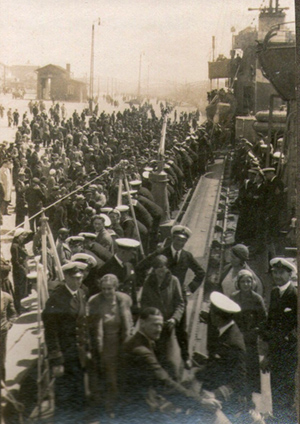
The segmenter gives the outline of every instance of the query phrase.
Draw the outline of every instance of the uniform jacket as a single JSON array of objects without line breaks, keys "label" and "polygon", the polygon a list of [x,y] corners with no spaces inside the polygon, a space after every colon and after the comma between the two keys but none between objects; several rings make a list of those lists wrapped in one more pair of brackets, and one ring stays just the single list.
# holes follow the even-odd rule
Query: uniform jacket
[{"label": "uniform jacket", "polygon": [[264,340],[269,343],[270,355],[275,359],[283,354],[288,355],[293,351],[295,352],[297,348],[297,289],[291,283],[281,297],[279,297],[278,288],[274,288],[271,293],[271,297],[267,322],[260,334]]},{"label": "uniform jacket", "polygon": [[134,269],[132,264],[128,262],[123,264],[123,266],[121,266],[114,256],[106,262],[97,272],[97,276],[98,280],[107,274],[112,274],[116,275],[119,281],[119,286],[118,290],[124,293],[127,293],[131,298],[134,306],[137,305],[136,284],[136,277]]},{"label": "uniform jacket", "polygon": [[86,305],[84,293],[80,288],[78,291],[78,297],[76,301],[65,285],[59,285],[54,291],[47,301],[42,315],[45,331],[45,338],[48,350],[49,359],[53,365],[68,364],[79,360],[83,368],[85,365],[86,355],[88,348],[88,338],[86,324],[86,316],[85,309]]},{"label": "uniform jacket", "polygon": [[204,384],[204,388],[208,390],[213,391],[223,386],[227,392],[231,394],[234,392],[242,396],[245,389],[246,377],[246,350],[243,336],[236,323],[235,323],[225,331],[221,336],[216,338],[214,343],[210,346],[208,365],[205,373]]}]

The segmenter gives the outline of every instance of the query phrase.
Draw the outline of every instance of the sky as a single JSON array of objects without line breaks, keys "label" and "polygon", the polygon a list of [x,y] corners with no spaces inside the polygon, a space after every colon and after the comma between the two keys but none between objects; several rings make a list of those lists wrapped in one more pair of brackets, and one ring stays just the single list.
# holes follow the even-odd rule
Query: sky
[{"label": "sky", "polygon": [[[237,32],[250,25],[257,25],[258,12],[248,11],[248,7],[258,7],[268,5],[270,0],[43,0],[0,0],[0,62],[10,65],[29,63],[35,65],[44,66],[50,63],[65,67],[66,63],[70,63],[74,77],[89,76],[90,68],[92,26],[95,21],[95,74],[127,81],[138,80],[140,55],[142,55],[142,79],[157,80],[164,80],[182,83],[208,80],[208,68],[207,61],[212,59],[212,35],[216,37],[216,56],[220,53],[229,56],[232,35],[230,31],[233,26]],[[294,20],[294,0],[280,0],[280,6],[288,6],[287,20]],[[96,24],[99,17],[101,22],[100,27]]]}]

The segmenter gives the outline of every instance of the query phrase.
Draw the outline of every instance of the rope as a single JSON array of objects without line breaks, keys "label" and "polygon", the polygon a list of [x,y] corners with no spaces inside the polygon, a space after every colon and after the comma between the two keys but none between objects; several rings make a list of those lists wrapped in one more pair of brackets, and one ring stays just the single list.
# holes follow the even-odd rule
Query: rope
[{"label": "rope", "polygon": [[[112,171],[118,166],[120,162],[111,169],[105,171],[100,175],[96,177],[82,186],[61,198],[56,201],[50,205],[42,209],[37,213],[30,217],[29,220],[30,221],[34,219],[41,214],[56,205],[60,203],[60,202],[82,190],[85,187],[91,184],[98,179],[99,179],[106,175]],[[6,236],[14,232],[15,230],[24,225],[25,221],[15,227],[7,233],[6,232]]]}]

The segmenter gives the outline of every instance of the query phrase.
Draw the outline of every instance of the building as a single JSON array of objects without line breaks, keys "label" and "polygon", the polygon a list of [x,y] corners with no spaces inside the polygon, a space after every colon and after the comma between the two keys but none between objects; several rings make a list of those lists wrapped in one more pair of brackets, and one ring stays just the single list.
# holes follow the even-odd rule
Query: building
[{"label": "building", "polygon": [[36,90],[36,83],[37,79],[36,70],[38,66],[28,64],[24,65],[14,65],[10,66],[0,63],[0,84],[3,90],[16,90],[20,89],[31,90]]},{"label": "building", "polygon": [[49,65],[43,67],[36,70],[37,74],[37,99],[61,101],[84,102],[87,98],[87,92],[86,83],[72,78],[69,64],[66,65],[66,69],[56,65],[49,64]]}]

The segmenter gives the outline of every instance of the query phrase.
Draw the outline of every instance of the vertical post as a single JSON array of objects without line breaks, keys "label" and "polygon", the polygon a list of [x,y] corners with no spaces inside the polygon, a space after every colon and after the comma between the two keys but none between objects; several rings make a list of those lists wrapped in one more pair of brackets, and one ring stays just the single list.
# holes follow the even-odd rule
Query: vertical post
[{"label": "vertical post", "polygon": [[42,247],[42,262],[44,274],[47,275],[47,223],[48,219],[43,212],[41,218],[41,227]]},{"label": "vertical post", "polygon": [[91,108],[93,104],[93,92],[94,74],[94,23],[92,26],[92,31],[91,48],[91,52],[90,71],[90,89],[89,96],[91,100]]},{"label": "vertical post", "polygon": [[122,189],[123,183],[122,176],[119,177],[118,194],[117,204],[119,207],[122,203]]},{"label": "vertical post", "polygon": [[139,71],[138,88],[137,96],[138,100],[140,98],[141,90],[141,74],[142,58],[143,53],[144,52],[140,53],[139,66]]},{"label": "vertical post", "polygon": [[125,170],[124,173],[124,181],[126,190],[128,194],[128,198],[131,212],[134,222],[136,231],[137,233],[140,244],[140,249],[142,257],[144,257],[145,256],[141,238],[138,226],[136,217],[132,200],[130,193],[130,189],[128,181]]},{"label": "vertical post", "polygon": [[162,222],[170,221],[170,215],[167,186],[168,180],[167,174],[164,170],[164,160],[165,146],[165,142],[167,123],[167,112],[164,116],[163,124],[161,134],[160,144],[158,154],[158,167],[157,172],[153,173],[149,176],[152,186],[152,192],[155,202],[163,209],[164,213],[162,220]]},{"label": "vertical post", "polygon": [[270,147],[272,134],[273,118],[274,98],[279,96],[272,94],[270,96],[269,108],[268,127],[267,149],[266,156],[266,161],[265,166],[268,167],[269,167],[270,161]]},{"label": "vertical post", "polygon": [[214,62],[215,58],[215,36],[212,36],[212,62]]}]

